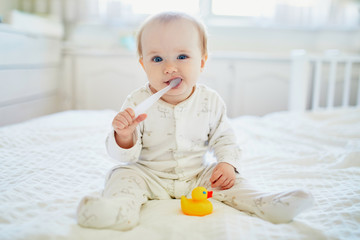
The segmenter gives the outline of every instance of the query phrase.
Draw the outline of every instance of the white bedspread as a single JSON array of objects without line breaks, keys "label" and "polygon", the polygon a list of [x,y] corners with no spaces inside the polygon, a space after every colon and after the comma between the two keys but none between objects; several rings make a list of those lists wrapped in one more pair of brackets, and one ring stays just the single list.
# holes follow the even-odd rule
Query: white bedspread
[{"label": "white bedspread", "polygon": [[309,189],[313,194],[316,200],[315,206],[297,217],[290,224],[273,224],[240,212],[213,200],[214,212],[210,215],[203,217],[186,216],[181,213],[179,200],[150,201],[142,207],[140,225],[131,231],[126,232],[86,229],[79,227],[76,223],[76,207],[82,196],[90,194],[99,194],[103,186],[105,174],[114,164],[105,152],[104,141],[114,115],[114,111],[69,111],[52,115],[13,125],[0,128],[0,239],[151,239],[162,240],[179,239],[210,240],[235,239],[360,239],[360,111],[355,109],[302,114],[277,113],[261,117],[242,117],[232,120],[237,132],[244,155],[242,173],[248,178],[264,190],[280,190],[299,187]]}]

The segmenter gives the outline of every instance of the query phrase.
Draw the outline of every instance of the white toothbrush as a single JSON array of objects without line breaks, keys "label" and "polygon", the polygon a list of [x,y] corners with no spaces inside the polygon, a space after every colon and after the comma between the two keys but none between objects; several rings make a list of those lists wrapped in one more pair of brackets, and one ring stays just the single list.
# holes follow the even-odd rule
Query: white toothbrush
[{"label": "white toothbrush", "polygon": [[135,119],[140,115],[146,112],[156,101],[168,91],[172,88],[176,87],[179,83],[180,85],[181,80],[180,78],[176,78],[172,80],[171,80],[169,85],[161,90],[152,95],[148,98],[135,107],[134,111],[135,113]]}]

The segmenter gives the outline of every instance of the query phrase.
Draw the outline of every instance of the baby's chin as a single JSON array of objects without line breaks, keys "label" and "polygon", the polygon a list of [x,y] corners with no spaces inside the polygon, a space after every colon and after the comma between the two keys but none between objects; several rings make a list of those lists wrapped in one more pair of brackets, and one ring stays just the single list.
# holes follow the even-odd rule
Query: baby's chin
[{"label": "baby's chin", "polygon": [[168,92],[169,98],[171,95],[171,97],[180,99],[181,101],[185,100],[190,97],[193,93],[195,89],[195,87],[193,87],[189,89],[171,89],[173,90]]}]

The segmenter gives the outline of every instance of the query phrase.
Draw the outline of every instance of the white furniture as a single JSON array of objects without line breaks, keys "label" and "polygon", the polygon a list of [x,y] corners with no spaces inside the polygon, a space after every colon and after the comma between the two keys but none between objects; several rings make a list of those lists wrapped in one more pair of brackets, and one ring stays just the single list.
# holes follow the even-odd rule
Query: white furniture
[{"label": "white furniture", "polygon": [[[217,90],[227,104],[229,117],[233,117],[241,115],[262,115],[270,112],[287,110],[288,88],[288,81],[290,73],[290,57],[277,57],[262,55],[254,55],[235,53],[227,53],[217,52],[210,55],[204,71],[201,75],[200,82],[204,83]],[[147,81],[146,76],[134,53],[110,51],[87,51],[75,50],[67,50],[65,54],[64,69],[66,82],[63,95],[69,108],[82,109],[110,109],[119,110],[127,95]]]},{"label": "white furniture", "polygon": [[210,55],[205,69],[201,77],[201,81],[218,91],[226,103],[229,117],[236,117],[242,115],[264,115],[271,112],[281,111],[287,109],[287,103],[289,82],[290,64],[290,58],[287,56],[269,56],[265,54],[260,55],[255,54],[220,52],[216,52]]},{"label": "white furniture", "polygon": [[58,94],[59,78],[59,72],[61,52],[61,43],[60,39],[46,37],[34,34],[27,34],[21,31],[13,30],[10,26],[4,25],[0,25],[0,79],[1,83],[0,94],[0,125],[15,123],[35,117],[55,112],[59,110]]},{"label": "white furniture", "polygon": [[146,76],[137,60],[136,55],[126,52],[112,52],[92,50],[94,51],[66,50],[64,56],[64,66],[63,71],[64,81],[63,95],[68,108],[79,109],[109,109],[120,110],[122,104],[126,98],[132,91],[141,86],[146,82]]},{"label": "white furniture", "polygon": [[[234,117],[242,115],[262,115],[276,111],[317,109],[325,106],[329,108],[340,105],[345,106],[359,105],[360,79],[359,74],[360,56],[335,55],[336,51],[329,51],[325,56],[315,56],[307,54],[304,50],[295,50],[288,56],[271,56],[239,53],[215,52],[210,55],[204,71],[200,76],[200,82],[204,83],[217,90],[227,104],[229,117]],[[147,81],[144,73],[134,53],[110,51],[86,51],[72,50],[65,53],[65,70],[67,82],[63,96],[66,96],[68,107],[78,109],[110,109],[119,110],[127,95]]]},{"label": "white furniture", "polygon": [[342,55],[335,50],[330,51],[326,54],[322,56],[316,56],[308,54],[303,50],[294,50],[292,53],[292,59],[291,74],[289,94],[289,110],[294,111],[317,110],[323,108],[328,110],[337,107],[348,107],[355,106],[360,107],[360,56],[355,56]]}]

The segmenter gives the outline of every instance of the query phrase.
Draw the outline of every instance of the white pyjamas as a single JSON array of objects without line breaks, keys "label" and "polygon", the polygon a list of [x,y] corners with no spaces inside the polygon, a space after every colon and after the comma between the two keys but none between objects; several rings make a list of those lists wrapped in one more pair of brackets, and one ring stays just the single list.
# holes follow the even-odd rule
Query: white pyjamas
[{"label": "white pyjamas", "polygon": [[[78,209],[78,220],[79,224],[86,227],[103,228],[110,228],[122,230],[130,229],[137,224],[141,205],[148,200],[161,199],[179,198],[183,195],[190,195],[193,188],[201,185],[214,192],[213,198],[240,210],[252,213],[266,220],[276,223],[288,222],[300,212],[312,205],[312,198],[310,194],[300,190],[289,191],[277,193],[266,193],[258,191],[238,174],[235,185],[230,189],[223,191],[211,188],[210,177],[215,165],[208,165],[204,158],[205,153],[209,150],[213,151],[218,162],[226,162],[233,166],[240,173],[241,152],[237,144],[235,136],[226,116],[226,110],[223,102],[216,92],[199,83],[189,98],[175,106],[160,100],[153,105],[147,112],[147,118],[139,124],[134,137],[136,141],[133,147],[129,149],[120,148],[116,143],[113,130],[106,140],[106,145],[109,155],[114,159],[122,164],[112,169],[108,175],[102,198],[85,197],[81,202]],[[134,107],[152,94],[148,85],[132,93],[127,99],[122,108]]]}]

